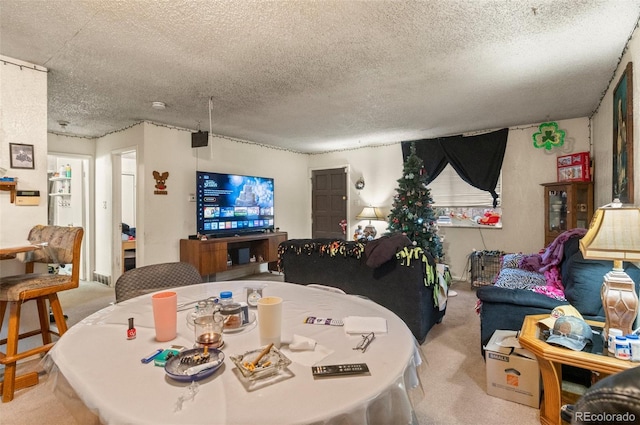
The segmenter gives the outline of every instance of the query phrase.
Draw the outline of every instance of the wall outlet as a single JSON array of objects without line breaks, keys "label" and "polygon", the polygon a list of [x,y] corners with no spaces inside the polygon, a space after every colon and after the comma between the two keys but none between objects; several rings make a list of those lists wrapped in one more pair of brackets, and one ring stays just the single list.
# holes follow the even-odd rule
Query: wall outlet
[{"label": "wall outlet", "polygon": [[196,200],[196,198],[194,194],[190,194],[188,197],[188,201],[191,202],[195,202]]}]

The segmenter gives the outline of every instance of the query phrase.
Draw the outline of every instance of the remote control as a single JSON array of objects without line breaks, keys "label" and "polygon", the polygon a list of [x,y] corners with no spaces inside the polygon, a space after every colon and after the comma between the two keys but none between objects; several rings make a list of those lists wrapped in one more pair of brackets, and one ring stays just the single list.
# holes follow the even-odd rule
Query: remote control
[{"label": "remote control", "polygon": [[327,365],[323,366],[312,366],[312,373],[314,377],[319,377],[340,376],[345,375],[368,374],[369,370],[368,366],[364,363],[358,363],[354,364]]}]

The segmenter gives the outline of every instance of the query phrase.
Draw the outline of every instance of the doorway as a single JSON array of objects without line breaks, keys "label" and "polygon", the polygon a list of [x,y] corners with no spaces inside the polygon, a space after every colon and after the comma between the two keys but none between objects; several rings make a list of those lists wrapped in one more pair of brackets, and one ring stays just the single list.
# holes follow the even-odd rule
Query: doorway
[{"label": "doorway", "polygon": [[135,149],[113,153],[113,189],[112,193],[113,199],[113,218],[116,223],[113,227],[114,231],[113,237],[114,245],[113,256],[118,260],[113,262],[114,266],[112,270],[113,284],[122,273],[136,267],[137,259],[136,239],[137,213],[137,153]]},{"label": "doorway", "polygon": [[[322,238],[345,239],[345,231],[348,231],[347,218],[347,175],[348,169],[344,167],[340,168],[319,170],[312,170],[312,238]],[[344,220],[344,232],[341,223]]]},{"label": "doorway", "polygon": [[[75,226],[84,228],[84,233],[82,245],[79,276],[81,280],[91,280],[90,273],[92,269],[91,259],[92,233],[90,228],[92,209],[90,199],[90,157],[77,155],[49,153],[47,157],[48,191],[48,225],[63,226]],[[71,274],[70,266],[61,266],[58,273]]]}]

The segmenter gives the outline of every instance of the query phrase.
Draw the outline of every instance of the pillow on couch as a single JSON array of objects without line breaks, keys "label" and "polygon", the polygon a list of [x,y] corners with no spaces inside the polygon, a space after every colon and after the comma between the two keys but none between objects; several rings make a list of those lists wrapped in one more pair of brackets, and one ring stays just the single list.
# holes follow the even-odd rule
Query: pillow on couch
[{"label": "pillow on couch", "polygon": [[501,269],[510,268],[519,268],[520,263],[525,256],[525,254],[519,253],[509,253],[511,254],[506,254],[502,256]]},{"label": "pillow on couch", "polygon": [[365,245],[366,265],[372,268],[376,268],[390,260],[395,258],[396,253],[406,247],[414,246],[412,242],[405,234],[395,234],[391,235],[387,235],[369,242]]},{"label": "pillow on couch", "polygon": [[[583,315],[596,316],[605,316],[600,296],[600,293],[603,280],[605,274],[612,270],[613,266],[613,261],[603,260],[585,260],[579,251],[566,260],[567,264],[563,265],[565,283],[565,296]],[[625,271],[634,282],[636,286],[636,292],[640,285],[640,270],[629,262],[625,262],[624,267]]]},{"label": "pillow on couch", "polygon": [[493,286],[511,289],[519,289],[532,290],[538,286],[546,286],[546,280],[543,274],[516,268],[507,268],[501,270]]}]

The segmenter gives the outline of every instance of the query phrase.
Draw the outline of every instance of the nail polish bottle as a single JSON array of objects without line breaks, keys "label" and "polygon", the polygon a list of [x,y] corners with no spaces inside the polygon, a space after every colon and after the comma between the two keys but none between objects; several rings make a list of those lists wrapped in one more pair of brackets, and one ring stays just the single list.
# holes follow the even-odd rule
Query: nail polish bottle
[{"label": "nail polish bottle", "polygon": [[131,340],[136,338],[136,330],[134,326],[134,318],[130,318],[128,319],[129,325],[129,327],[127,331],[127,339]]}]

